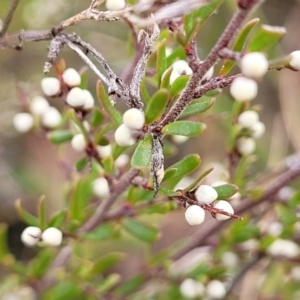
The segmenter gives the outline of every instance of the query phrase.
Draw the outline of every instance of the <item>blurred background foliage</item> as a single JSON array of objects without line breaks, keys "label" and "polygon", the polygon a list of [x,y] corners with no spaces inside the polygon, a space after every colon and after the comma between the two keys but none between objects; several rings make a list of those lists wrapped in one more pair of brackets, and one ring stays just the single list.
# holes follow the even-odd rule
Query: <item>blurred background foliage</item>
[{"label": "blurred background foliage", "polygon": [[[6,50],[0,52],[0,200],[0,223],[10,224],[9,237],[10,246],[17,257],[25,260],[35,254],[24,248],[19,241],[21,232],[24,227],[15,211],[14,203],[17,198],[22,198],[25,207],[35,213],[37,200],[42,194],[46,195],[47,212],[49,216],[65,206],[64,193],[68,180],[64,169],[66,164],[73,164],[80,157],[69,147],[60,150],[38,134],[19,135],[13,128],[11,120],[14,114],[22,110],[20,100],[23,96],[30,98],[41,93],[40,81],[44,76],[42,70],[47,51],[47,42],[26,43],[22,51]],[[270,167],[274,166],[288,155],[299,150],[300,144],[299,124],[300,100],[300,74],[289,70],[269,72],[260,82],[259,93],[254,103],[261,107],[260,119],[266,124],[267,133],[258,143],[257,160],[251,167],[251,172],[254,176]],[[227,167],[227,158],[226,149],[232,103],[227,88],[225,92],[218,96],[216,104],[202,118],[209,128],[199,137],[190,139],[185,143],[179,146],[177,154],[166,162],[168,166],[185,155],[192,153],[200,153],[202,160],[203,170],[210,165],[220,166],[220,170]],[[130,43],[130,31],[126,23],[121,20],[113,23],[85,21],[74,27],[69,28],[67,32],[75,32],[84,40],[91,44],[102,53],[117,74],[121,74],[128,63],[132,54]],[[87,0],[27,0],[20,3],[9,29],[9,33],[17,32],[21,29],[30,30],[50,29],[61,21],[83,10],[91,3]],[[300,1],[267,0],[252,17],[259,17],[262,23],[277,26],[285,26],[288,31],[280,44],[268,52],[269,59],[300,48],[299,29]],[[130,259],[126,259],[117,267],[116,272],[123,273],[128,278],[138,269],[148,250],[139,242],[125,239],[100,243],[91,241],[84,246],[90,257],[98,256],[113,251],[127,252]],[[152,246],[155,252],[193,233],[195,229],[186,224],[182,209],[162,217],[152,216],[145,218],[162,229],[162,237]],[[198,53],[203,59],[216,41],[235,10],[235,0],[225,1],[218,11],[205,24],[198,35]],[[67,66],[80,70],[84,65],[77,55],[66,47],[60,56],[65,59]],[[0,18],[4,18],[11,0],[0,0]],[[89,70],[89,89],[95,96],[96,76]],[[50,99],[52,105],[61,108],[60,99]],[[211,222],[206,222],[200,226],[210,226]],[[215,70],[220,68],[220,63]]]}]

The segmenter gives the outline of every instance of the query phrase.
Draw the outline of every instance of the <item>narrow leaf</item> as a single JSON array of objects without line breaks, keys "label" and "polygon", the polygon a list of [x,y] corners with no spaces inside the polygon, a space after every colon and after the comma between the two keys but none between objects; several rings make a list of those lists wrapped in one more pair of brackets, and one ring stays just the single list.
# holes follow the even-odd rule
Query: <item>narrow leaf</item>
[{"label": "narrow leaf", "polygon": [[165,71],[167,69],[166,64],[166,40],[163,40],[159,46],[157,52],[157,56],[156,67],[158,79],[158,86],[160,86],[160,82],[162,75]]},{"label": "narrow leaf", "polygon": [[91,113],[90,122],[90,123],[93,127],[97,127],[101,125],[104,119],[103,115],[102,114],[99,110],[100,109],[94,108],[93,109]]},{"label": "narrow leaf", "polygon": [[213,99],[205,100],[200,102],[196,102],[191,104],[186,107],[180,116],[180,118],[184,118],[195,115],[196,114],[202,113],[206,111],[211,108],[214,104],[216,100],[215,98],[211,98]]},{"label": "narrow leaf", "polygon": [[57,130],[48,134],[48,137],[51,142],[55,144],[61,144],[67,142],[71,140],[73,136],[72,132],[68,130]]},{"label": "narrow leaf", "polygon": [[137,147],[136,148],[131,160],[131,166],[135,168],[146,168],[149,166],[151,158],[152,150],[152,139],[150,135],[146,135],[144,139],[140,141]]},{"label": "narrow leaf", "polygon": [[159,231],[155,228],[138,220],[130,218],[124,218],[122,221],[122,225],[127,232],[128,232],[133,236],[142,241],[146,242],[151,243],[157,240],[159,236]]},{"label": "narrow leaf", "polygon": [[86,234],[83,236],[87,239],[96,240],[98,241],[103,240],[110,238],[112,238],[115,232],[115,226],[111,224],[104,224],[102,225],[93,231]]},{"label": "narrow leaf", "polygon": [[153,96],[150,100],[147,106],[145,114],[146,124],[150,124],[159,119],[165,110],[166,106],[168,102],[168,94],[169,96],[168,90],[164,89],[159,89]]},{"label": "narrow leaf", "polygon": [[145,76],[142,80],[140,89],[141,93],[142,96],[145,102],[148,103],[150,101],[151,97],[147,89],[146,84],[146,79],[144,78],[146,78]]},{"label": "narrow leaf", "polygon": [[109,156],[102,160],[103,165],[104,169],[107,174],[112,174],[114,171],[114,160],[112,156]]},{"label": "narrow leaf", "polygon": [[173,83],[170,90],[171,96],[173,97],[180,94],[180,93],[186,86],[189,81],[190,77],[191,76],[186,75],[182,75],[178,77]]},{"label": "narrow leaf", "polygon": [[226,199],[232,196],[238,191],[238,187],[235,185],[229,184],[225,184],[223,185],[222,185],[214,187],[218,194],[218,199]]},{"label": "narrow leaf", "polygon": [[114,252],[116,253],[111,252],[102,257],[94,263],[94,265],[92,269],[90,270],[89,275],[98,275],[98,276],[115,265],[118,262],[125,257],[125,254],[124,253],[120,253]]},{"label": "narrow leaf", "polygon": [[6,255],[10,253],[10,252],[7,245],[7,224],[3,223],[0,223],[0,243],[1,247],[0,248],[0,260],[4,258]]},{"label": "narrow leaf", "polygon": [[196,136],[202,133],[206,127],[205,123],[186,121],[177,121],[172,123],[171,123],[163,127],[162,131],[164,134],[175,135],[179,135],[191,137]]},{"label": "narrow leaf", "polygon": [[67,210],[63,210],[56,214],[49,223],[49,227],[53,227],[60,228],[63,223],[67,215],[68,211]]},{"label": "narrow leaf", "polygon": [[45,195],[41,196],[38,202],[38,214],[39,222],[39,226],[43,231],[46,227],[46,219],[45,202]]},{"label": "narrow leaf", "polygon": [[122,117],[120,114],[114,107],[110,101],[108,96],[101,81],[99,80],[98,79],[97,86],[97,95],[98,99],[104,110],[111,119],[116,125],[121,125],[122,123]]},{"label": "narrow leaf", "polygon": [[19,198],[15,203],[16,208],[19,214],[24,221],[29,225],[38,227],[39,226],[39,222],[38,218],[34,216],[30,213],[25,210],[22,206],[21,204],[21,200]]},{"label": "narrow leaf", "polygon": [[87,157],[85,157],[81,158],[81,159],[77,161],[75,166],[77,171],[79,171],[83,170],[86,166],[88,162],[88,161]]},{"label": "narrow leaf", "polygon": [[269,49],[273,48],[283,37],[286,33],[286,29],[283,27],[272,26],[266,25],[262,25],[258,32],[256,34],[252,39],[249,44],[248,49],[249,52],[260,51],[266,51]]}]

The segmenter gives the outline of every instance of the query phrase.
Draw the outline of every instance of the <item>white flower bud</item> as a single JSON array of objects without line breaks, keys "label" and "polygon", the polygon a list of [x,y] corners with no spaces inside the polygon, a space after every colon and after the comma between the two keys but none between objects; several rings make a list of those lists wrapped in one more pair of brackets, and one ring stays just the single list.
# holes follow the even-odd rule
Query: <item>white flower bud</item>
[{"label": "white flower bud", "polygon": [[86,147],[86,143],[85,138],[83,134],[78,134],[74,135],[71,141],[71,145],[74,150],[78,152],[84,151],[85,147]]},{"label": "white flower bud", "polygon": [[247,110],[240,114],[237,121],[240,126],[245,128],[249,128],[253,126],[259,120],[259,116],[257,112],[252,110]]},{"label": "white flower bud", "polygon": [[105,5],[107,10],[111,10],[113,11],[117,10],[121,10],[125,8],[126,6],[126,1],[124,0],[106,0]]},{"label": "white flower bud", "polygon": [[123,118],[123,122],[129,129],[133,130],[137,130],[142,128],[145,122],[145,117],[143,113],[139,109],[135,108],[131,108],[124,113]]},{"label": "white flower bud", "polygon": [[94,101],[95,103],[93,95],[91,94],[89,90],[85,90],[84,88],[83,92],[85,96],[85,102],[83,107],[85,110],[89,110],[93,108],[94,106]]},{"label": "white flower bud", "polygon": [[169,81],[169,83],[171,86],[180,75],[177,71],[173,69],[170,76]]},{"label": "white flower bud", "polygon": [[48,128],[52,128],[57,127],[60,123],[62,118],[60,112],[54,107],[49,107],[46,111],[41,117],[41,122],[44,126]]},{"label": "white flower bud", "polygon": [[190,278],[186,278],[180,285],[180,292],[182,295],[183,296],[189,298],[196,298],[201,296],[204,294],[205,288],[203,284],[202,283]]},{"label": "white flower bud", "polygon": [[171,47],[166,47],[165,49],[165,53],[166,57],[170,56],[172,54],[173,50]]},{"label": "white flower bud", "polygon": [[[230,203],[224,200],[220,200],[215,202],[214,201],[213,207],[215,208],[231,214],[234,214],[234,211]],[[224,220],[230,219],[230,216],[225,215],[217,213],[215,216],[216,219],[221,221]]]},{"label": "white flower bud", "polygon": [[110,144],[103,146],[99,145],[95,148],[97,148],[97,151],[101,158],[105,158],[111,156],[112,152],[112,146]]},{"label": "white flower bud", "polygon": [[115,161],[114,163],[116,168],[122,168],[126,166],[129,162],[129,156],[126,154],[121,154]]},{"label": "white flower bud", "polygon": [[53,77],[46,77],[41,80],[41,86],[43,93],[47,96],[55,96],[59,94],[61,90],[60,82],[57,78]]},{"label": "white flower bud", "polygon": [[110,190],[108,182],[105,177],[100,177],[96,179],[95,179],[92,184],[93,188],[93,193],[97,196],[101,198],[105,198],[109,196],[110,192]]},{"label": "white flower bud", "polygon": [[210,80],[213,76],[214,70],[214,66],[212,66],[206,73],[203,77],[202,80]]},{"label": "white flower bud", "polygon": [[224,283],[218,280],[212,280],[207,284],[206,289],[206,295],[211,299],[224,299],[224,298],[226,295],[226,289]]},{"label": "white flower bud", "polygon": [[188,139],[189,141],[189,137],[180,135],[174,135],[173,134],[172,139],[176,144],[182,144],[186,142]]},{"label": "white flower bud", "polygon": [[296,243],[290,240],[281,239],[277,239],[268,247],[267,252],[272,256],[282,256],[290,258],[294,258],[298,256],[299,256],[300,252],[299,247]]},{"label": "white flower bud", "polygon": [[40,96],[36,96],[30,101],[29,105],[30,111],[34,114],[39,116],[46,112],[49,108],[49,103],[44,97]]},{"label": "white flower bud", "polygon": [[233,252],[228,251],[223,253],[221,259],[223,264],[228,268],[235,268],[239,263],[239,259],[237,255]]},{"label": "white flower bud", "polygon": [[263,54],[259,52],[251,52],[253,53],[248,53],[243,56],[240,64],[243,75],[253,78],[260,78],[264,76],[268,70],[269,66],[269,62]]},{"label": "white flower bud", "polygon": [[186,209],[185,216],[186,221],[191,225],[198,225],[204,222],[205,218],[205,211],[199,206],[195,205],[191,205]]},{"label": "white flower bud", "polygon": [[39,242],[41,234],[41,229],[37,227],[32,226],[28,226],[30,227],[25,228],[21,235],[21,240],[26,246],[31,247],[37,245],[38,241]]},{"label": "white flower bud", "polygon": [[252,100],[256,97],[258,88],[255,80],[251,79],[242,76],[238,76],[240,77],[235,78],[232,83],[230,88],[230,92],[232,96],[236,101],[243,102]]},{"label": "white flower bud", "polygon": [[22,133],[30,131],[33,126],[34,122],[34,120],[31,114],[27,113],[17,113],[13,118],[13,124],[15,128],[18,132]]},{"label": "white flower bud", "polygon": [[80,107],[84,106],[86,98],[86,95],[81,88],[75,87],[69,91],[69,92],[66,97],[66,103],[72,107]]},{"label": "white flower bud", "polygon": [[119,126],[115,132],[115,135],[114,135],[116,143],[120,146],[129,146],[133,145],[136,141],[137,140],[133,137],[131,132],[129,128],[124,124],[123,124]]},{"label": "white flower bud", "polygon": [[252,133],[252,137],[256,139],[260,138],[265,132],[265,126],[263,122],[257,121],[259,122],[254,123],[251,127],[250,129]]},{"label": "white flower bud", "polygon": [[79,73],[73,68],[68,68],[63,72],[62,77],[63,80],[67,86],[72,87],[79,86],[81,82],[81,77]]},{"label": "white flower bud", "polygon": [[295,70],[300,71],[300,50],[296,50],[298,51],[293,51],[290,55],[291,58],[289,63],[291,67]]},{"label": "white flower bud", "polygon": [[283,229],[283,224],[279,222],[274,222],[270,224],[268,224],[267,229],[267,233],[272,236],[279,236],[282,232],[284,228]]},{"label": "white flower bud", "polygon": [[209,204],[216,200],[218,196],[218,195],[215,189],[212,187],[208,185],[200,185],[197,189],[195,193],[195,196],[197,200],[198,201],[205,204]]},{"label": "white flower bud", "polygon": [[175,69],[179,74],[180,75],[192,75],[193,72],[189,66],[188,62],[184,60],[178,60],[174,62],[172,66],[174,71]]},{"label": "white flower bud", "polygon": [[240,137],[236,142],[236,147],[238,151],[241,155],[246,156],[251,154],[255,151],[256,147],[256,143],[254,139],[250,137]]},{"label": "white flower bud", "polygon": [[43,232],[41,237],[44,244],[55,247],[61,245],[63,236],[61,231],[58,229],[54,227],[50,227],[43,231]]}]

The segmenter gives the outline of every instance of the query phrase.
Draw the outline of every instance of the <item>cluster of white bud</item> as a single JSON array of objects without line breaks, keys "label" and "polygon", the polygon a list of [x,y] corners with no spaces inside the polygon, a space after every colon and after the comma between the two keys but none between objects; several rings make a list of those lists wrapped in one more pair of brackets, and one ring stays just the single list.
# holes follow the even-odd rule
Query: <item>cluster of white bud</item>
[{"label": "cluster of white bud", "polygon": [[43,231],[39,228],[34,226],[30,226],[26,228],[25,228],[21,235],[21,240],[26,246],[31,247],[35,246],[36,245],[40,242],[41,242],[45,245],[52,246],[58,246],[62,243],[62,239],[63,237],[62,232],[58,229],[54,227],[50,227]]},{"label": "cluster of white bud", "polygon": [[85,138],[83,134],[79,133],[79,134],[74,135],[71,141],[71,145],[73,149],[77,152],[83,152],[87,144]]},{"label": "cluster of white bud", "polygon": [[267,252],[272,256],[281,256],[289,258],[295,258],[299,256],[300,252],[299,246],[294,242],[290,240],[281,239],[277,239],[268,247]]},{"label": "cluster of white bud", "polygon": [[57,78],[53,77],[46,77],[41,80],[41,87],[43,92],[46,96],[53,97],[58,95],[61,91],[61,86],[60,82]]},{"label": "cluster of white bud", "polygon": [[190,205],[186,210],[185,214],[185,218],[188,223],[193,226],[196,225],[198,225],[204,222],[205,218],[205,211],[200,206],[196,205]]},{"label": "cluster of white bud", "polygon": [[120,125],[115,132],[115,139],[116,143],[120,146],[129,146],[133,145],[136,141],[136,139],[132,133],[136,130],[140,130],[144,126],[145,118],[144,113],[138,109],[136,108],[131,108],[124,113],[123,118],[123,124]]},{"label": "cluster of white bud", "polygon": [[249,101],[254,99],[256,97],[258,88],[256,81],[252,79],[242,76],[238,76],[240,77],[235,78],[232,83],[230,87],[230,92],[233,97],[236,101],[241,102]]},{"label": "cluster of white bud", "polygon": [[31,130],[34,124],[34,120],[32,115],[29,113],[27,113],[23,112],[25,113],[20,113],[16,114],[13,118],[13,124],[15,128],[18,132],[23,133],[27,132]]},{"label": "cluster of white bud", "polygon": [[[234,212],[233,208],[229,202],[225,200],[218,200],[213,203],[213,207],[217,209],[225,212],[230,214],[234,214]],[[232,217],[223,214],[217,213],[216,213],[214,217],[216,217],[214,218],[221,221],[229,219]]]},{"label": "cluster of white bud", "polygon": [[216,299],[214,300],[220,299],[224,299],[224,298],[226,295],[226,288],[223,282],[222,282],[218,280],[212,280],[207,284],[206,289],[206,294],[209,299]]},{"label": "cluster of white bud", "polygon": [[81,81],[81,77],[79,73],[73,68],[69,68],[65,70],[62,75],[62,78],[65,84],[69,87],[75,87],[80,85]]},{"label": "cluster of white bud", "polygon": [[59,111],[54,107],[51,107],[51,106],[42,114],[41,119],[41,121],[42,125],[48,128],[54,128],[56,127],[61,123],[62,117]]},{"label": "cluster of white bud", "polygon": [[106,0],[105,5],[107,10],[110,10],[115,11],[124,9],[126,6],[126,1],[124,0]]},{"label": "cluster of white bud", "polygon": [[264,134],[265,130],[265,126],[263,122],[259,121],[259,116],[257,112],[252,110],[247,110],[240,114],[237,121],[240,126],[248,130],[251,136],[249,137],[241,137],[237,139],[236,146],[238,151],[241,155],[246,156],[251,154],[255,151],[256,147],[256,144],[255,139],[259,138]]},{"label": "cluster of white bud", "polygon": [[120,169],[124,167],[128,164],[130,159],[129,160],[129,156],[126,154],[121,154],[115,161],[114,163],[115,167]]},{"label": "cluster of white bud", "polygon": [[184,297],[192,299],[197,298],[198,298],[204,295],[205,289],[204,285],[202,283],[191,278],[186,278],[180,285],[180,292]]},{"label": "cluster of white bud", "polygon": [[197,189],[195,193],[195,196],[196,200],[200,202],[205,204],[209,204],[216,200],[218,196],[218,195],[215,189],[212,187],[208,185],[200,185]]},{"label": "cluster of white bud", "polygon": [[66,101],[68,105],[74,108],[82,108],[86,110],[90,110],[94,105],[94,99],[92,95],[88,90],[84,90],[78,87],[73,87],[69,92],[66,97]]},{"label": "cluster of white bud", "polygon": [[290,67],[297,71],[300,71],[300,50],[296,50],[298,51],[293,51],[290,55],[291,59],[290,57],[290,61],[289,63]]},{"label": "cluster of white bud", "polygon": [[112,155],[112,147],[109,143],[108,145],[100,145],[96,146],[97,150],[98,153],[101,158],[103,158],[103,159],[108,157]]},{"label": "cluster of white bud", "polygon": [[48,100],[41,96],[36,96],[34,97],[33,97],[29,104],[29,108],[32,113],[33,114],[39,116],[43,115],[49,108],[50,106]]},{"label": "cluster of white bud", "polygon": [[109,196],[110,194],[110,190],[109,185],[107,179],[103,177],[98,177],[100,178],[95,179],[92,184],[93,193],[100,198],[105,198]]}]

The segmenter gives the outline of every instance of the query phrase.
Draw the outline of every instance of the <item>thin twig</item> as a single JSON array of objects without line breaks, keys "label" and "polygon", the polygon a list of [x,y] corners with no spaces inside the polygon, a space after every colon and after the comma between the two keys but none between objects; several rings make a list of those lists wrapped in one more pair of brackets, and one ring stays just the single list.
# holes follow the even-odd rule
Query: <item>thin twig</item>
[{"label": "thin twig", "polygon": [[15,11],[20,1],[21,0],[13,0],[11,4],[11,6],[6,17],[3,22],[2,30],[0,32],[0,38],[4,36],[6,33],[8,29],[10,23],[13,17]]}]

